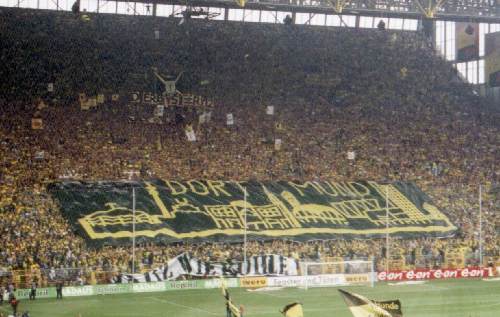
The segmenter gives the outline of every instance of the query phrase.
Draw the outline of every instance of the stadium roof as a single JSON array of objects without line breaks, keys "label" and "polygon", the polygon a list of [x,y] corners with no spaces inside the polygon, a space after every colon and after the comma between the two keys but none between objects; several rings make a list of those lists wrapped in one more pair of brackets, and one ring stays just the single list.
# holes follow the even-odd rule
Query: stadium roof
[{"label": "stadium roof", "polygon": [[297,12],[313,12],[378,16],[389,17],[407,17],[418,18],[423,16],[448,20],[463,21],[477,21],[495,23],[500,23],[500,0],[247,0],[192,0],[188,1],[184,0],[154,0],[149,2],[171,4],[177,4],[197,6],[230,7],[240,7],[244,5],[245,8],[267,10],[277,10]]}]

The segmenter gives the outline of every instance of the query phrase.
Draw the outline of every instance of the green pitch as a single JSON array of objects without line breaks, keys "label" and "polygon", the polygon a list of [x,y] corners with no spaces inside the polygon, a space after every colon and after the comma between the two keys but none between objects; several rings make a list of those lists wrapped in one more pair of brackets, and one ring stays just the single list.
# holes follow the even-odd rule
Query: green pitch
[{"label": "green pitch", "polygon": [[[125,317],[131,316],[158,317],[168,316],[183,317],[217,316],[225,317],[225,305],[219,289],[191,290],[119,295],[104,295],[88,297],[28,301],[21,301],[19,311],[28,310],[32,317]],[[374,299],[401,299],[404,317],[500,317],[500,281],[487,282],[479,280],[462,280],[460,281],[440,281],[430,282],[420,285],[404,285],[392,286],[380,283],[373,288],[367,287],[345,287],[343,288]],[[242,289],[230,289],[230,293],[235,303],[244,305],[246,312],[245,317],[281,316],[278,310],[287,304],[296,301],[303,303],[305,317],[352,317],[336,288],[315,288],[310,290],[296,289],[287,289],[264,292],[252,292]],[[10,307],[4,303],[0,308],[5,313],[10,312]]]}]

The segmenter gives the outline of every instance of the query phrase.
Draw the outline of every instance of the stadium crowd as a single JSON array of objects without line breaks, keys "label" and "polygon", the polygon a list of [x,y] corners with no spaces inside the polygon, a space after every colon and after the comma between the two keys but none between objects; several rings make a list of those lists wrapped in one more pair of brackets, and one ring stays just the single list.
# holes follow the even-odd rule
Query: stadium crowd
[{"label": "stadium crowd", "polygon": [[[0,263],[1,271],[24,270],[50,272],[60,268],[93,268],[97,271],[131,271],[131,251],[129,247],[114,246],[90,249],[62,215],[57,204],[47,191],[47,184],[61,179],[114,180],[128,178],[264,180],[328,180],[345,181],[359,179],[383,181],[407,180],[416,182],[459,229],[452,238],[391,239],[390,256],[396,262],[401,260],[405,266],[434,267],[446,265],[446,255],[461,250],[465,260],[461,265],[478,265],[478,189],[482,185],[484,255],[497,260],[500,255],[498,212],[499,208],[500,112],[475,95],[470,88],[459,80],[451,65],[436,56],[419,34],[352,29],[331,29],[273,25],[253,25],[230,22],[191,21],[179,26],[177,20],[134,17],[92,16],[91,21],[82,21],[69,14],[11,10],[1,10],[0,39],[10,50],[1,49],[0,89],[5,93],[0,99],[0,231],[1,240]],[[339,239],[304,243],[280,240],[250,243],[249,254],[278,253],[301,259],[321,259],[328,257],[348,259],[375,258],[380,268],[385,267],[385,239],[353,240]],[[215,106],[209,109],[174,107],[154,120],[154,106],[129,102],[130,91],[163,90],[152,74],[151,66],[174,76],[184,71],[177,88],[215,99]],[[183,252],[218,261],[242,258],[242,244],[198,244],[182,243],[174,245],[143,244],[137,248],[136,267],[146,269],[162,263]],[[82,92],[90,96],[105,92],[106,101],[89,110],[81,110],[77,97]],[[185,125],[193,126],[197,141],[186,139]],[[226,116],[233,113],[235,123],[228,125]],[[209,111],[212,116],[203,122],[198,118]],[[32,125],[32,119],[41,119],[41,128]],[[153,38],[153,30],[160,30],[160,39]],[[119,100],[111,101],[110,94],[120,94]],[[47,91],[47,83],[53,83],[54,91]]]}]

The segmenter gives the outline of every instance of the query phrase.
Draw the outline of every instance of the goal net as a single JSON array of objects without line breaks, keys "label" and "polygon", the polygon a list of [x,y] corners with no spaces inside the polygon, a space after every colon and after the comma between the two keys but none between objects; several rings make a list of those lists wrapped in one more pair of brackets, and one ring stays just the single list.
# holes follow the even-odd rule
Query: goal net
[{"label": "goal net", "polygon": [[374,270],[374,265],[373,261],[354,260],[356,261],[323,262],[301,262],[300,266],[302,274],[305,278],[304,288],[306,289],[312,287],[328,287],[346,285],[368,285],[373,287],[376,279],[376,274]]}]

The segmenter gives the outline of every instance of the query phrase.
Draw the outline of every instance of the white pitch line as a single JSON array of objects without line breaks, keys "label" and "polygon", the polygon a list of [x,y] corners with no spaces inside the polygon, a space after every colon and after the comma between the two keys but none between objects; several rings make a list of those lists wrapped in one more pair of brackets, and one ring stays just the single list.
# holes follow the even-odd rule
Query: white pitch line
[{"label": "white pitch line", "polygon": [[[347,309],[347,305],[346,307],[322,308],[304,308],[304,313],[311,312],[327,312],[338,311],[342,310]],[[274,310],[250,311],[249,309],[245,315],[251,316],[258,315],[267,315],[274,314],[274,315],[280,311],[280,310],[276,309],[278,310]]]},{"label": "white pitch line", "polygon": [[500,304],[500,302],[496,302],[498,303],[487,304],[485,305],[481,305],[481,307],[490,307],[499,306]]},{"label": "white pitch line", "polygon": [[248,294],[262,295],[265,296],[269,296],[279,298],[296,298],[296,296],[295,296],[277,295],[277,294],[269,292],[252,292]]},{"label": "white pitch line", "polygon": [[161,302],[176,306],[185,308],[198,311],[200,312],[207,313],[211,315],[221,315],[204,309],[199,308],[186,305],[180,304],[166,300],[161,298],[155,297],[146,297],[154,300],[158,302]]},{"label": "white pitch line", "polygon": [[426,285],[433,289],[438,290],[450,290],[450,288],[442,286],[438,286],[431,284]]}]

